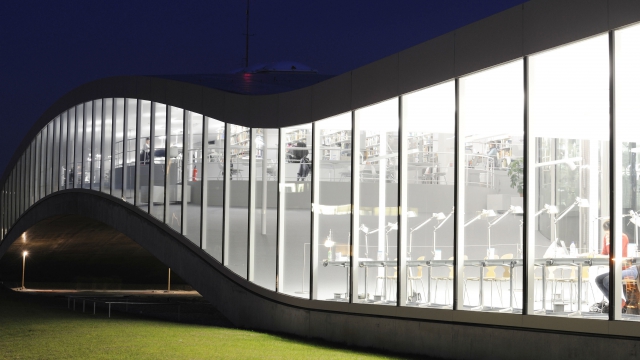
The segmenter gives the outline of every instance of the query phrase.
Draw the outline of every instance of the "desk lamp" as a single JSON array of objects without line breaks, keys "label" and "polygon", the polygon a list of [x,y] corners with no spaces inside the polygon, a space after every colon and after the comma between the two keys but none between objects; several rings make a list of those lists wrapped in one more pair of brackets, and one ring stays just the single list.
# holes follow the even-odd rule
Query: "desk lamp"
[{"label": "desk lamp", "polygon": [[389,259],[388,252],[389,243],[388,240],[388,233],[394,230],[398,230],[398,226],[397,222],[395,223],[388,223],[386,227],[389,229],[385,231],[386,252],[386,257],[387,261]]},{"label": "desk lamp", "polygon": [[477,220],[481,218],[494,217],[498,215],[493,210],[489,210],[483,209],[482,211],[478,212],[478,215],[463,225],[466,227]]},{"label": "desk lamp", "polygon": [[[578,197],[576,197],[576,200],[567,208],[557,216],[554,220],[554,232],[556,235],[556,239],[554,240],[557,240],[557,222],[561,220],[563,217],[567,215],[569,211],[573,209],[576,206],[583,208],[584,207],[589,207],[589,201],[586,199]],[[557,212],[557,208],[554,213],[551,208],[555,208],[556,207],[550,207],[549,215],[550,214],[556,214]]]},{"label": "desk lamp", "polygon": [[516,214],[520,214],[524,213],[522,207],[518,206],[514,206],[512,205],[507,211],[495,220],[493,221],[488,221],[487,233],[488,241],[488,247],[490,250],[491,246],[491,227],[496,224],[503,219],[509,214],[512,213]]},{"label": "desk lamp", "polygon": [[434,227],[433,234],[433,247],[432,254],[435,255],[436,247],[436,233],[438,229],[442,227],[447,220],[452,216],[454,212],[454,207],[451,212],[441,221],[440,216],[443,213],[439,213],[438,219],[439,223],[438,225]]},{"label": "desk lamp", "polygon": [[359,230],[363,232],[365,236],[365,258],[368,258],[368,236],[369,234],[373,234],[379,231],[379,229],[373,230],[374,231],[369,231],[368,227],[363,224],[360,225]]},{"label": "desk lamp", "polygon": [[409,247],[408,256],[409,260],[411,258],[412,246],[412,236],[413,232],[418,230],[428,223],[434,219],[443,220],[445,217],[443,213],[433,213],[432,216],[425,221],[414,228],[410,228],[410,243]]},{"label": "desk lamp", "polygon": [[582,161],[582,157],[575,157],[573,158],[568,158],[538,163],[535,164],[535,167],[539,167],[553,165],[565,164],[568,165],[571,170],[575,170],[578,166],[574,163]]},{"label": "desk lamp", "polygon": [[328,261],[333,261],[332,256],[332,249],[335,244],[335,243],[332,239],[332,235],[331,228],[329,234],[327,237],[324,243],[324,246],[328,248],[329,248],[328,255]]}]

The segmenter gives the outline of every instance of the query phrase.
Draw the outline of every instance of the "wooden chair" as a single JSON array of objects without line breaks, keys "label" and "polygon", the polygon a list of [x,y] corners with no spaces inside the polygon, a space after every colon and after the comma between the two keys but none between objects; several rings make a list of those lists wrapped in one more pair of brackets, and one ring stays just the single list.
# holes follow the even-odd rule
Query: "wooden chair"
[{"label": "wooden chair", "polygon": [[[484,273],[484,277],[467,277],[466,280],[469,281],[478,281],[478,282],[482,281],[491,283],[490,288],[491,300],[490,302],[492,308],[493,306],[493,285],[495,285],[497,289],[501,304],[503,307],[501,290],[498,286],[498,279],[496,276],[495,270],[497,266],[487,266],[481,269]],[[479,294],[479,300],[479,304],[482,304],[482,300],[480,296],[484,296],[484,294]],[[498,255],[494,255],[492,259],[499,259]],[[485,256],[485,260],[487,259]]]},{"label": "wooden chair", "polygon": [[[410,280],[411,288],[411,295],[412,297],[414,292],[415,286],[415,281],[419,280],[421,283],[423,292],[426,297],[426,293],[424,285],[423,276],[422,266],[418,266],[417,268],[417,272],[415,276],[410,274],[408,277],[409,282]],[[425,255],[417,258],[418,261],[421,261],[425,259]],[[418,299],[412,299],[417,302],[420,298],[418,295]]]}]

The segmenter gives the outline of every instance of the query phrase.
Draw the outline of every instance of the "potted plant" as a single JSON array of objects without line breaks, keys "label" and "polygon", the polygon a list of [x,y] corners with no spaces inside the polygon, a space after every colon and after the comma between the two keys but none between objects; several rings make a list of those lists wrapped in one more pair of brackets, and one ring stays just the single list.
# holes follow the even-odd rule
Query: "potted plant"
[{"label": "potted plant", "polygon": [[510,187],[514,189],[519,193],[521,197],[523,196],[524,186],[523,172],[524,166],[524,158],[519,158],[517,159],[512,159],[509,165],[508,170],[508,175],[510,179]]}]

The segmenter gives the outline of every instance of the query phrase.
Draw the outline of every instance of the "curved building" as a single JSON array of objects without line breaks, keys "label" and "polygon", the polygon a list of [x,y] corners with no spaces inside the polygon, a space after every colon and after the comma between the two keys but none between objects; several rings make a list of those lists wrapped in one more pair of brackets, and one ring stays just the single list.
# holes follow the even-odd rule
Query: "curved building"
[{"label": "curved building", "polygon": [[[534,0],[331,79],[307,78],[309,87],[286,74],[276,86],[261,83],[259,74],[246,74],[235,80],[213,77],[116,77],[88,83],[63,96],[43,114],[15,154],[2,180],[0,257],[17,238],[28,239],[29,229],[53,217],[72,216],[98,221],[132,238],[198,290],[238,326],[326,339],[352,345],[451,358],[536,358],[621,357],[637,353],[640,322],[636,262],[638,258],[638,152],[640,140],[640,29],[640,2],[625,0],[552,1]],[[609,311],[593,306],[609,298]]]}]

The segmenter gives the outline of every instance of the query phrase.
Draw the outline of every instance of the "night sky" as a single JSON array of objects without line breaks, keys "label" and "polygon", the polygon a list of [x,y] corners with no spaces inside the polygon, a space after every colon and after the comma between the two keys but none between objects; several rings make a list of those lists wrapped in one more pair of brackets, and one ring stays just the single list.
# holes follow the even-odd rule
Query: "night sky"
[{"label": "night sky", "polygon": [[[40,115],[62,95],[80,85],[101,78],[120,75],[223,73],[244,67],[246,0],[224,1],[147,1],[98,0],[88,1],[56,1],[2,0],[0,4],[0,127],[0,172],[4,171],[17,146]],[[393,1],[335,0],[311,1],[276,0],[267,1],[251,0],[250,44],[249,65],[286,60],[296,61],[311,66],[321,73],[338,75],[522,3],[527,0],[398,0]]]}]

